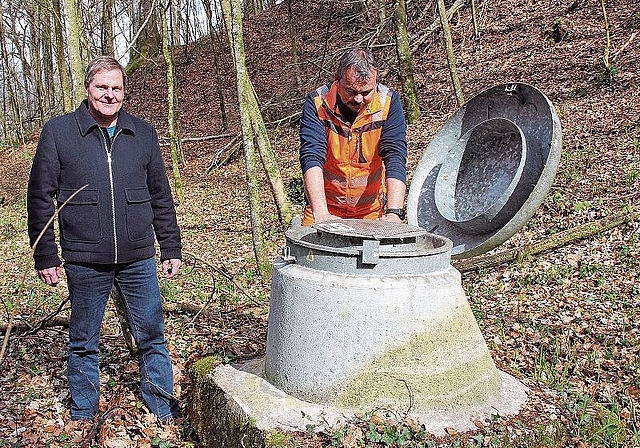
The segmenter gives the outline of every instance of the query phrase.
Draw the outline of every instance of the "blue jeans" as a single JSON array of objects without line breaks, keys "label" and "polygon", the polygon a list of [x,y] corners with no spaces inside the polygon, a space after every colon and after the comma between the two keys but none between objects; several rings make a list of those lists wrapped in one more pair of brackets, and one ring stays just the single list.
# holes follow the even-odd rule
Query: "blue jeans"
[{"label": "blue jeans", "polygon": [[179,411],[178,404],[173,395],[173,376],[170,358],[166,345],[162,307],[155,263],[153,258],[130,263],[111,265],[64,263],[71,302],[71,313],[69,335],[68,376],[71,399],[71,418],[77,420],[92,419],[98,410],[100,389],[99,374],[99,344],[100,332],[105,309],[112,287],[116,285],[123,298],[129,327],[137,345],[142,397],[148,408],[162,420],[177,416]]}]

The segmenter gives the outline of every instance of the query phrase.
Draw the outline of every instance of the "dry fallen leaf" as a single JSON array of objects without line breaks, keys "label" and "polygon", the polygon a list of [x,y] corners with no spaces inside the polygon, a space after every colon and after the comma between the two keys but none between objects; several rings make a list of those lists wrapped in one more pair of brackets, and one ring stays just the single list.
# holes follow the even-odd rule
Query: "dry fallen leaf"
[{"label": "dry fallen leaf", "polygon": [[456,430],[452,428],[448,427],[444,429],[446,431],[448,435],[452,436],[456,436],[458,434]]},{"label": "dry fallen leaf", "polygon": [[384,421],[383,417],[380,416],[376,414],[371,417],[370,422],[377,426],[379,426],[384,425],[385,421]]}]

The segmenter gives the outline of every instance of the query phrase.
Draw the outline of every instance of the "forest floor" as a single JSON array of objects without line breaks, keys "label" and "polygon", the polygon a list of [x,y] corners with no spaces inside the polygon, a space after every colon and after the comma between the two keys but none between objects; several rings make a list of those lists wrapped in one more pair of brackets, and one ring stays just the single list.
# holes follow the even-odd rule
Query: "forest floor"
[{"label": "forest floor", "polygon": [[[342,428],[328,428],[319,434],[297,434],[290,441],[298,446],[445,446],[640,447],[640,226],[632,221],[591,237],[496,267],[463,273],[462,282],[474,313],[497,367],[515,376],[531,389],[530,399],[517,417],[499,416],[477,424],[478,431],[435,439],[413,427],[403,440],[401,431],[391,434],[383,421],[354,421]],[[633,0],[607,3],[611,42],[609,71],[602,65],[606,35],[599,1],[498,0],[478,3],[480,36],[474,39],[470,7],[462,7],[451,20],[461,85],[468,99],[494,85],[518,80],[538,87],[552,100],[562,124],[564,149],[552,189],[529,223],[495,252],[526,247],[575,226],[639,209],[640,185],[640,6]],[[176,209],[183,234],[185,268],[175,281],[161,280],[163,299],[176,310],[166,312],[166,332],[175,369],[176,395],[185,405],[190,387],[189,372],[195,361],[214,354],[225,363],[264,355],[270,282],[259,277],[253,260],[243,160],[237,152],[226,165],[215,164],[239,130],[234,82],[228,49],[217,48],[228,126],[223,126],[211,42],[204,39],[175,52],[183,137],[207,139],[185,142],[182,173],[186,196]],[[67,287],[46,288],[32,270],[26,233],[25,191],[29,168],[37,140],[37,132],[22,146],[0,150],[0,295],[3,305],[0,326],[13,316],[17,331],[10,335],[6,354],[0,365],[0,446],[198,447],[187,418],[159,427],[140,401],[136,362],[127,351],[113,307],[109,307],[104,323],[101,345],[102,398],[100,419],[90,428],[79,428],[69,419],[65,367],[67,335],[65,325],[45,326],[52,317],[68,317]],[[354,42],[377,45],[384,83],[400,90],[389,25],[377,27],[353,9],[353,3],[292,1],[303,85],[297,86],[286,29],[287,12],[284,4],[245,20],[245,41],[250,74],[269,123],[292,115],[269,133],[285,182],[294,186],[299,176],[296,114],[301,108],[303,93],[330,79],[336,54]],[[409,180],[429,141],[456,109],[441,33],[429,34],[412,52],[422,117],[409,127]],[[158,60],[143,66],[131,76],[126,108],[156,124],[161,136],[166,136],[164,64]],[[285,239],[266,187],[264,197],[265,238],[271,245],[270,256],[275,258]],[[428,9],[409,1],[413,42],[437,16],[430,2]]]}]

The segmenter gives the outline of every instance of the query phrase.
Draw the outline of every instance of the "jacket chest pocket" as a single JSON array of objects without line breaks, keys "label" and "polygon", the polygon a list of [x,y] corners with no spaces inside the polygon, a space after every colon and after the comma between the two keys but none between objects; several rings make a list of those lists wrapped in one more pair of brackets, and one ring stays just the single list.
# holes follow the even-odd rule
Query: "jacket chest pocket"
[{"label": "jacket chest pocket", "polygon": [[67,241],[90,243],[99,243],[102,239],[102,233],[100,217],[99,191],[86,189],[80,191],[74,196],[76,190],[70,189],[61,189],[58,194],[57,198],[59,211],[59,217],[61,238]]},{"label": "jacket chest pocket", "polygon": [[139,241],[153,236],[153,212],[151,204],[151,198],[148,190],[145,186],[138,188],[133,188],[125,189],[126,205],[126,216],[128,237],[130,241]]}]

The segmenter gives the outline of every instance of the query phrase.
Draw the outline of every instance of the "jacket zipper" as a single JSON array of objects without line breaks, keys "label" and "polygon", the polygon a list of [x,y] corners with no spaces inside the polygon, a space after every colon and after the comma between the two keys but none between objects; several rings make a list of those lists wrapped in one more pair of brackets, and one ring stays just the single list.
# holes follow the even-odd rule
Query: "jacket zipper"
[{"label": "jacket zipper", "polygon": [[112,159],[112,149],[114,142],[116,138],[119,134],[120,130],[111,138],[111,144],[108,146],[106,138],[101,130],[100,132],[107,155],[108,167],[110,186],[110,190],[112,213],[113,236],[114,240],[114,264],[118,264],[118,244],[117,233],[116,220],[115,205],[114,184],[113,180]]}]

